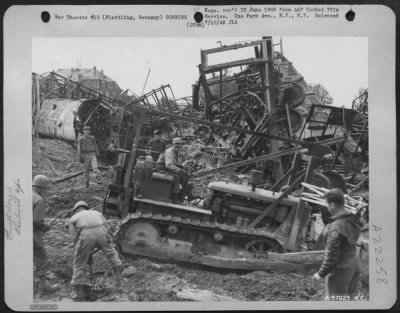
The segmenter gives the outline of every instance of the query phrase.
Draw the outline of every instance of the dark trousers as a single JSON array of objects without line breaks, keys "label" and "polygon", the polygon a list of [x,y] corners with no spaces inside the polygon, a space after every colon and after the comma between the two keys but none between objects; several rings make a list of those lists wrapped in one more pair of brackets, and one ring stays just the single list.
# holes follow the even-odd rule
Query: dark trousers
[{"label": "dark trousers", "polygon": [[350,296],[350,300],[354,300],[354,298],[358,293],[359,289],[360,275],[361,273],[359,261],[355,259],[350,262],[348,267],[344,268],[336,268],[331,271],[327,276],[325,281],[326,295],[327,297],[336,296]]},{"label": "dark trousers", "polygon": [[170,171],[167,170],[166,172],[171,175],[174,176],[174,180],[173,193],[176,194],[180,193],[180,185],[182,185],[182,190],[185,194],[188,190],[188,176],[185,174],[181,173],[177,173]]},{"label": "dark trousers", "polygon": [[34,265],[35,269],[34,274],[37,278],[41,278],[45,276],[47,271],[49,267],[49,263],[46,251],[44,247],[44,244],[42,239],[43,233],[39,231],[34,231],[33,236],[33,249]]},{"label": "dark trousers", "polygon": [[156,163],[155,167],[156,171],[163,172],[164,172],[174,177],[173,188],[173,193],[176,194],[180,193],[180,189],[179,186],[182,185],[182,189],[184,193],[189,192],[189,178],[187,174],[183,173],[177,173],[167,169],[166,168],[163,163]]},{"label": "dark trousers", "polygon": [[99,226],[81,230],[78,240],[75,247],[73,263],[73,273],[71,285],[86,285],[90,284],[90,280],[88,276],[89,272],[86,267],[90,262],[92,252],[97,248],[101,249],[113,268],[122,264],[115,249],[111,236],[108,233],[106,226]]}]

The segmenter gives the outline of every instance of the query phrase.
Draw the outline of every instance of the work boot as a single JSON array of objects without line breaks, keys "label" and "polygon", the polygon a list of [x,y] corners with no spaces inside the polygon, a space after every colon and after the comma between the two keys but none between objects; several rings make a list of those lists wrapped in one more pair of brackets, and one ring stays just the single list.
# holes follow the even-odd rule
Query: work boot
[{"label": "work boot", "polygon": [[89,286],[80,284],[78,285],[76,285],[72,286],[71,297],[74,301],[82,301],[86,300],[89,294],[88,292],[89,288]]},{"label": "work boot", "polygon": [[46,278],[45,277],[41,277],[39,281],[39,293],[41,294],[50,293],[54,292],[58,290],[60,286],[57,284],[50,284]]}]

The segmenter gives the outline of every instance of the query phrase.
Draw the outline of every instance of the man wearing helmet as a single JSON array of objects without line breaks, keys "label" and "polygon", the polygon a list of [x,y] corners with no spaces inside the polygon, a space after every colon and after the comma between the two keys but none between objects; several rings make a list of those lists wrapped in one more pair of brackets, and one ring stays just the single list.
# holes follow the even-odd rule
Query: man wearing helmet
[{"label": "man wearing helmet", "polygon": [[44,221],[45,216],[48,209],[48,205],[45,196],[50,185],[50,181],[48,177],[44,175],[37,175],[33,178],[32,185],[32,194],[33,216],[33,247],[34,265],[35,269],[34,274],[35,278],[39,283],[39,293],[46,292],[51,292],[58,289],[58,285],[50,285],[47,280],[46,275],[49,267],[49,263],[43,240],[43,236],[46,231],[48,231],[49,227]]},{"label": "man wearing helmet", "polygon": [[73,208],[73,215],[70,220],[69,225],[69,230],[75,241],[75,247],[73,263],[73,274],[71,284],[73,291],[73,299],[78,300],[85,298],[85,289],[89,284],[86,267],[93,252],[97,248],[103,251],[103,252],[112,266],[117,280],[117,287],[120,288],[122,279],[122,265],[117,253],[113,245],[112,240],[107,228],[104,216],[99,212],[95,210],[90,210],[88,204],[84,201],[78,201]]},{"label": "man wearing helmet", "polygon": [[84,134],[78,138],[78,143],[77,147],[78,157],[80,160],[83,159],[84,167],[85,169],[86,187],[89,187],[90,169],[91,169],[96,173],[98,173],[97,162],[97,156],[99,156],[99,152],[96,141],[94,136],[90,135],[90,126],[84,126]]}]

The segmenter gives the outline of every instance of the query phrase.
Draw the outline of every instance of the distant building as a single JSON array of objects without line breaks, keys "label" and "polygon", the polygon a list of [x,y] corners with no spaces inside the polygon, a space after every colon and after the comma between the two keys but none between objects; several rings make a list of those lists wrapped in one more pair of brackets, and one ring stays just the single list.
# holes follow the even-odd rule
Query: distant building
[{"label": "distant building", "polygon": [[56,69],[55,73],[65,77],[81,84],[84,86],[95,90],[102,94],[112,98],[118,97],[121,94],[122,90],[116,82],[106,75],[104,74],[103,70],[98,70],[95,65],[93,68],[80,68],[60,69]]}]

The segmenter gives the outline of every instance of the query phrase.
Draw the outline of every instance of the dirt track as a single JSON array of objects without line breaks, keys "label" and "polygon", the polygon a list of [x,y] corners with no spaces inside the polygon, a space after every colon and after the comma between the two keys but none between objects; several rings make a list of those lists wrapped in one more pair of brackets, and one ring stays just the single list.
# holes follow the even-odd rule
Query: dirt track
[{"label": "dirt track", "polygon": [[[284,273],[258,271],[249,273],[231,272],[223,272],[196,266],[162,262],[139,257],[127,260],[123,260],[125,268],[124,274],[125,278],[123,292],[115,292],[113,286],[113,279],[108,270],[108,263],[100,251],[94,258],[94,270],[93,281],[98,288],[94,301],[255,301],[322,300],[324,296],[323,282],[312,282],[311,277],[313,273],[296,272]],[[37,301],[60,301],[67,302],[71,301],[69,284],[72,274],[73,243],[71,238],[64,227],[68,220],[69,210],[77,200],[86,200],[92,207],[100,205],[106,189],[106,171],[102,171],[97,179],[97,183],[92,183],[90,188],[85,188],[83,175],[78,177],[53,185],[49,194],[50,211],[47,220],[51,227],[44,238],[51,266],[50,270],[53,274],[49,276],[50,280],[61,285],[61,289],[54,293],[35,297]],[[58,140],[34,139],[33,150],[33,176],[40,173],[45,174],[54,179],[82,169],[82,165],[77,160],[76,153],[73,146]],[[368,298],[368,292],[364,285],[362,289],[364,297]],[[118,220],[109,220],[110,225],[115,225]]]}]

